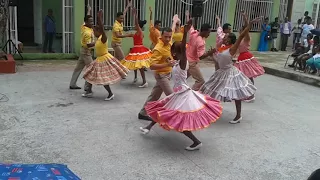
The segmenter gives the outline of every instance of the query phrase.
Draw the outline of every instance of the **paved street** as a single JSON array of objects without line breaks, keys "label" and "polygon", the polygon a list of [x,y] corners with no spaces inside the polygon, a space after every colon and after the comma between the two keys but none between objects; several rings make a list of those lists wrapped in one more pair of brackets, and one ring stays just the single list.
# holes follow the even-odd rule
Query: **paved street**
[{"label": "paved street", "polygon": [[[268,75],[255,79],[258,90],[256,96],[256,102],[251,104],[243,104],[243,120],[240,124],[234,125],[227,124],[235,115],[235,108],[233,103],[224,103],[223,117],[207,129],[196,132],[196,136],[203,142],[204,146],[200,151],[192,152],[187,152],[183,149],[192,142],[179,133],[166,131],[156,126],[152,132],[146,136],[140,134],[139,127],[148,123],[137,119],[137,114],[152,88],[140,89],[131,84],[132,78],[132,72],[128,79],[112,87],[115,94],[115,100],[110,102],[103,101],[106,95],[104,87],[94,87],[95,97],[91,99],[85,99],[81,97],[82,91],[69,91],[68,86],[72,71],[67,70],[62,71],[22,72],[12,75],[0,75],[0,99],[3,93],[9,98],[7,102],[0,102],[0,162],[15,163],[61,163],[65,164],[83,179],[88,180],[144,179],[157,180],[181,179],[244,180],[304,180],[315,170],[320,167],[320,128],[319,88],[288,80]],[[207,79],[212,73],[214,68],[202,68]],[[155,83],[150,71],[148,71],[148,79],[151,87]],[[83,85],[84,81],[80,80],[78,85]]]}]

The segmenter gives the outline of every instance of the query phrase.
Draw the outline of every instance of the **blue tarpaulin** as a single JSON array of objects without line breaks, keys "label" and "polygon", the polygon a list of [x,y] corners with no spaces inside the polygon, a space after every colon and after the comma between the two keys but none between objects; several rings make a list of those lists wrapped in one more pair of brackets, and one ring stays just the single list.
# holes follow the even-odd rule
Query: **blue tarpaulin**
[{"label": "blue tarpaulin", "polygon": [[58,164],[1,164],[0,162],[0,180],[80,180],[80,178],[73,173],[70,169],[68,169],[66,165]]}]

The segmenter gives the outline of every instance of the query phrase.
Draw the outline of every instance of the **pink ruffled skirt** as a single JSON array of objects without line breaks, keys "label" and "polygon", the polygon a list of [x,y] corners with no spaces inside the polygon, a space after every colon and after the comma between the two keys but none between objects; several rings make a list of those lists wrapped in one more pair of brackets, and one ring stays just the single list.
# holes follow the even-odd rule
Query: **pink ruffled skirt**
[{"label": "pink ruffled skirt", "polygon": [[167,130],[175,130],[179,132],[199,130],[208,127],[212,123],[219,119],[222,113],[222,107],[219,101],[195,91],[194,91],[189,88],[184,90],[174,93],[161,100],[157,101],[149,102],[145,107],[147,113],[155,122],[159,123],[161,127]]},{"label": "pink ruffled skirt", "polygon": [[255,78],[259,76],[264,74],[265,72],[264,68],[260,65],[256,58],[249,52],[244,52],[239,54],[237,62],[234,65],[243,73],[248,77],[251,78]]}]

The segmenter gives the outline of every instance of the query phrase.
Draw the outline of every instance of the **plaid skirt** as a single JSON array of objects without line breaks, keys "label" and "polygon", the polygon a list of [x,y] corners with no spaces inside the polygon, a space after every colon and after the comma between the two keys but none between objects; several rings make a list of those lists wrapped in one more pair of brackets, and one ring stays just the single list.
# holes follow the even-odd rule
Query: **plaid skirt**
[{"label": "plaid skirt", "polygon": [[109,53],[102,56],[97,57],[94,61],[87,66],[83,77],[86,81],[92,84],[97,85],[107,85],[114,84],[120,81],[125,77],[126,77],[129,70],[124,66],[114,57]]}]

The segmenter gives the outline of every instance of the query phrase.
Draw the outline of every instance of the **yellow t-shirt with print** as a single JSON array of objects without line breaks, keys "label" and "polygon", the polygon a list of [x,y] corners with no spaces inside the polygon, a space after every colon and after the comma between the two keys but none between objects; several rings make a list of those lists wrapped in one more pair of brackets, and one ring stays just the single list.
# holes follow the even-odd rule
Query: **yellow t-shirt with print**
[{"label": "yellow t-shirt with print", "polygon": [[85,48],[88,48],[87,45],[88,44],[92,43],[94,39],[93,29],[88,27],[84,25],[82,25],[81,28],[81,46]]},{"label": "yellow t-shirt with print", "polygon": [[[160,38],[157,44],[154,48],[152,52],[152,56],[150,60],[151,60],[151,65],[154,64],[164,64],[168,63],[167,60],[169,57],[172,58],[171,53],[171,49],[172,43],[171,41],[168,45],[164,45],[163,41]],[[171,73],[172,69],[172,67],[166,67],[161,69],[155,70],[156,73],[161,74],[166,74]]]}]

